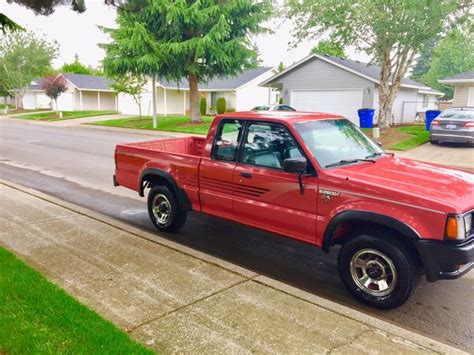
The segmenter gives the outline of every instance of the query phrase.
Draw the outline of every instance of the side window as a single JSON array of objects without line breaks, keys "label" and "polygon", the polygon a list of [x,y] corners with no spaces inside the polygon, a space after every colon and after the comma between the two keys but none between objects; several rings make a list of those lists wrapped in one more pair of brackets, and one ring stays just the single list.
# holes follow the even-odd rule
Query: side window
[{"label": "side window", "polygon": [[276,124],[255,123],[249,125],[247,137],[244,146],[243,163],[253,165],[279,169],[283,169],[283,160],[290,158],[294,158],[303,156],[298,147],[293,137],[284,126]]},{"label": "side window", "polygon": [[212,158],[218,160],[232,161],[236,161],[236,157],[240,140],[242,133],[242,123],[237,120],[230,120],[221,122],[217,134],[212,152]]}]

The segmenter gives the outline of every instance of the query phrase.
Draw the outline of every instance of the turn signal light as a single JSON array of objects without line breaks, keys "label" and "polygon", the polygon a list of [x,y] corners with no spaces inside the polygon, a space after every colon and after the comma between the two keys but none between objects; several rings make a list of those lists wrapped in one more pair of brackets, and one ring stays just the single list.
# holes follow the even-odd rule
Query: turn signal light
[{"label": "turn signal light", "polygon": [[457,240],[458,238],[458,221],[456,217],[449,216],[447,220],[446,228],[445,232],[445,236],[450,239]]},{"label": "turn signal light", "polygon": [[464,123],[464,127],[474,127],[474,121],[470,121],[472,122],[466,122]]},{"label": "turn signal light", "polygon": [[440,122],[435,120],[433,120],[431,124],[431,125],[435,125],[436,126],[440,125]]}]

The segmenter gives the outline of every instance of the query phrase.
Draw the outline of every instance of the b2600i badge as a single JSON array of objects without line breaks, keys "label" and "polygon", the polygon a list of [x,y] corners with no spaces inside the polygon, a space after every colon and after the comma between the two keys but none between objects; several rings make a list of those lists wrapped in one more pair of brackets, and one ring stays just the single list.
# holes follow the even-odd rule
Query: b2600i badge
[{"label": "b2600i badge", "polygon": [[321,194],[321,196],[322,200],[326,203],[330,203],[331,199],[331,197],[336,197],[340,196],[340,192],[338,191],[327,190],[323,189],[319,189],[319,194]]}]

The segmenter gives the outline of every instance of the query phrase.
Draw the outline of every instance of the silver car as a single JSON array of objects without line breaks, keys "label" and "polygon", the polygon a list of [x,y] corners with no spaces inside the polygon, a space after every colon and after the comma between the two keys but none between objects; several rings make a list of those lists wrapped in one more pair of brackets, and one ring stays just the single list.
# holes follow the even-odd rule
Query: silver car
[{"label": "silver car", "polygon": [[265,105],[257,106],[252,109],[252,111],[296,111],[295,109],[288,105],[282,104],[274,104],[272,105]]},{"label": "silver car", "polygon": [[474,107],[466,107],[464,108],[454,108],[445,110],[435,119],[431,122],[430,137],[430,142],[433,144],[437,144],[441,142],[451,142],[468,144],[470,145],[474,145]]}]

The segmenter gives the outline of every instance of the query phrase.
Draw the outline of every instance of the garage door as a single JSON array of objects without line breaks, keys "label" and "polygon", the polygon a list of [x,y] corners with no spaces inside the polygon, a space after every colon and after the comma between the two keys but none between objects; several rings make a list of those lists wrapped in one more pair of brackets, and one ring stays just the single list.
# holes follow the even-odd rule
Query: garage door
[{"label": "garage door", "polygon": [[363,90],[342,90],[320,91],[291,91],[290,104],[295,110],[318,112],[323,112],[341,115],[349,119],[356,124],[358,124],[358,117],[357,110],[362,108]]}]

